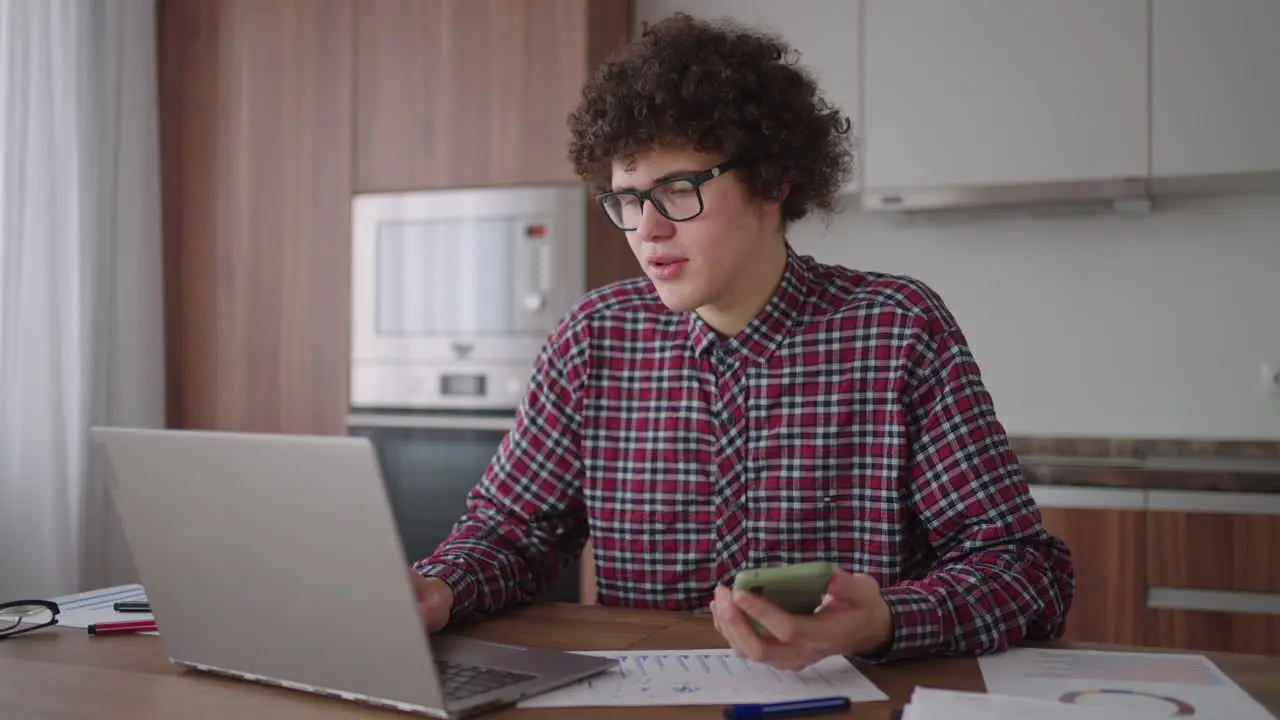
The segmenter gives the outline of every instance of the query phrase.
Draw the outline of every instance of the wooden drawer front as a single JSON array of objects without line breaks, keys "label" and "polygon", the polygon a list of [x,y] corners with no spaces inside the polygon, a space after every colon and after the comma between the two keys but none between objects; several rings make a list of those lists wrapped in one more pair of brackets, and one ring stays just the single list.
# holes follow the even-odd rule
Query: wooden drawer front
[{"label": "wooden drawer front", "polygon": [[1147,518],[1147,581],[1150,586],[1271,593],[1280,593],[1280,515],[1161,511],[1150,511]]},{"label": "wooden drawer front", "polygon": [[1259,654],[1274,656],[1280,655],[1280,615],[1253,613],[1235,613],[1177,610],[1152,609],[1147,611],[1147,644],[1156,647],[1212,652],[1216,651]]},{"label": "wooden drawer front", "polygon": [[1139,645],[1144,643],[1145,588],[1142,581],[1143,515],[1141,511],[1083,508],[1041,507],[1042,521],[1048,531],[1062,539],[1072,551],[1076,577],[1076,596],[1068,615],[1065,639],[1073,641],[1118,643]]}]

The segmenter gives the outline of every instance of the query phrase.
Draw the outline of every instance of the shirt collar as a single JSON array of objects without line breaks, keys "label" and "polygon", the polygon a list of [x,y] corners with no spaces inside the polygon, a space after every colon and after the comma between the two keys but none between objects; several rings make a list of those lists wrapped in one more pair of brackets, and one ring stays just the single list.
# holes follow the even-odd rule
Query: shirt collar
[{"label": "shirt collar", "polygon": [[694,312],[689,312],[689,340],[695,355],[700,357],[718,346],[731,355],[740,355],[758,363],[765,363],[788,336],[795,320],[801,316],[806,304],[811,276],[809,259],[799,256],[788,243],[786,266],[777,290],[763,310],[734,337],[723,338]]}]

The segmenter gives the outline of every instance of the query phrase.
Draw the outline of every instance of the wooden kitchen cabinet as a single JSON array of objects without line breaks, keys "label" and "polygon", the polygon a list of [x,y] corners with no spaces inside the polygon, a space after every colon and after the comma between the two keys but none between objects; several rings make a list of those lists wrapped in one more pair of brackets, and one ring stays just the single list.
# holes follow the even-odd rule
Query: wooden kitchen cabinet
[{"label": "wooden kitchen cabinet", "polygon": [[981,0],[945,4],[932,0],[865,0],[863,31],[864,190],[1020,184],[1142,177],[1148,174],[1148,0],[1118,0],[1086,4],[1073,0]]},{"label": "wooden kitchen cabinet", "polygon": [[1280,594],[1280,515],[1206,512],[1150,511],[1147,519],[1148,581],[1151,586],[1189,589]]},{"label": "wooden kitchen cabinet", "polygon": [[1191,650],[1245,652],[1280,655],[1280,514],[1200,511],[1151,510],[1147,520],[1147,560],[1149,593],[1147,617],[1148,642],[1153,645]]},{"label": "wooden kitchen cabinet", "polygon": [[1076,595],[1067,619],[1065,638],[1074,641],[1104,642],[1140,645],[1146,641],[1144,550],[1144,516],[1141,510],[1041,507],[1043,522],[1046,529],[1063,540],[1072,550],[1076,576]]},{"label": "wooden kitchen cabinet", "polygon": [[1280,614],[1229,612],[1217,612],[1165,609],[1152,609],[1147,611],[1147,644],[1156,647],[1209,652],[1219,651],[1280,656]]},{"label": "wooden kitchen cabinet", "polygon": [[[624,40],[630,29],[630,0],[157,0],[157,25],[166,309],[168,425],[178,428],[326,434],[346,434],[349,362],[351,203],[355,191],[573,180],[566,158],[566,117],[593,63]],[[588,282],[592,287],[641,272],[623,238],[596,210],[588,220]]]},{"label": "wooden kitchen cabinet", "polygon": [[1280,3],[1275,0],[1160,0],[1152,3],[1152,65],[1151,76],[1152,175],[1166,177],[1280,171],[1280,147],[1274,130],[1280,122]]},{"label": "wooden kitchen cabinet", "polygon": [[355,191],[363,192],[578,181],[567,158],[567,119],[592,68],[629,38],[632,8],[628,0],[360,0],[355,6]]},{"label": "wooden kitchen cabinet", "polygon": [[180,428],[344,434],[347,392],[351,162],[351,114],[354,0],[159,0],[157,13],[169,426]]}]

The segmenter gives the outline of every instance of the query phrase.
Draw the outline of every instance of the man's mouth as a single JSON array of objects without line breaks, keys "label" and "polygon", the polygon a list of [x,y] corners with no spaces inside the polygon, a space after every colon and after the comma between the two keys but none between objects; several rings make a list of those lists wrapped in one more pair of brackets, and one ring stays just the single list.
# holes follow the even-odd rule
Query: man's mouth
[{"label": "man's mouth", "polygon": [[660,256],[661,257],[650,258],[647,262],[654,267],[667,267],[673,265],[682,263],[688,260],[684,258]]}]

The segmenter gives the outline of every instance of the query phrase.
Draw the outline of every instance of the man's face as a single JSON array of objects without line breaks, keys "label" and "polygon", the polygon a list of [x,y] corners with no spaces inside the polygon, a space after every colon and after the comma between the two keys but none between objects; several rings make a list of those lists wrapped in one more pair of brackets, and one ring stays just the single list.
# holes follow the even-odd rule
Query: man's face
[{"label": "man's face", "polygon": [[[625,231],[631,248],[665,305],[675,312],[684,312],[708,306],[727,311],[739,296],[753,291],[742,286],[742,280],[758,275],[748,271],[753,260],[764,257],[769,243],[778,241],[778,204],[751,199],[733,170],[703,182],[694,192],[687,184],[658,191],[676,218],[697,211],[700,194],[702,211],[690,220],[677,222],[664,216],[648,201],[636,206],[634,198],[628,198],[625,212],[635,229]],[[612,189],[647,190],[672,177],[697,175],[726,161],[724,156],[676,148],[659,148],[613,162]]]}]

